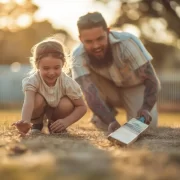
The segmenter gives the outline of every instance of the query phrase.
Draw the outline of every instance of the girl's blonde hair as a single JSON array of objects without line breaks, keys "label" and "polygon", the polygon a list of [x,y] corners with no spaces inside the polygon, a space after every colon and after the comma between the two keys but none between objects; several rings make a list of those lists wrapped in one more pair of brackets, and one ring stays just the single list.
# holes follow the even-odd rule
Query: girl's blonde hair
[{"label": "girl's blonde hair", "polygon": [[64,46],[56,39],[52,37],[50,37],[34,45],[31,50],[32,56],[31,58],[30,56],[30,62],[32,66],[32,70],[28,73],[30,74],[34,74],[33,73],[37,72],[38,66],[39,61],[44,57],[46,57],[50,55],[53,57],[61,59],[64,63],[65,64],[66,62],[65,57]]}]

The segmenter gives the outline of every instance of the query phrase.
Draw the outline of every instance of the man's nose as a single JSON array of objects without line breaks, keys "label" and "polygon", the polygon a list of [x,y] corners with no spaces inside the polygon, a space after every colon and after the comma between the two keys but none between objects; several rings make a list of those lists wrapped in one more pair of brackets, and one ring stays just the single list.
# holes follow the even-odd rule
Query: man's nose
[{"label": "man's nose", "polygon": [[94,42],[93,45],[93,49],[98,49],[100,46],[101,45],[97,42]]}]

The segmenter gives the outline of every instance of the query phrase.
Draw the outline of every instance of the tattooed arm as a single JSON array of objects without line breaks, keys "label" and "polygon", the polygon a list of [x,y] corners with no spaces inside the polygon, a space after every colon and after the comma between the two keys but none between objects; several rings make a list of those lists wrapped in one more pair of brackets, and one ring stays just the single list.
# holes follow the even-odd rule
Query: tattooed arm
[{"label": "tattooed arm", "polygon": [[109,125],[111,122],[116,121],[116,120],[105,103],[100,97],[100,96],[96,87],[92,82],[90,76],[91,75],[85,75],[76,79],[76,80],[80,85],[86,99],[87,103],[89,107],[105,124]]},{"label": "tattooed arm", "polygon": [[160,88],[160,84],[153,67],[151,63],[149,62],[148,62],[142,66],[138,69],[138,73],[139,75],[143,80],[145,86],[144,97],[143,105],[142,106],[138,113],[138,116],[144,116],[146,120],[146,124],[147,122],[149,124],[151,120],[150,112],[157,101],[158,93]]}]

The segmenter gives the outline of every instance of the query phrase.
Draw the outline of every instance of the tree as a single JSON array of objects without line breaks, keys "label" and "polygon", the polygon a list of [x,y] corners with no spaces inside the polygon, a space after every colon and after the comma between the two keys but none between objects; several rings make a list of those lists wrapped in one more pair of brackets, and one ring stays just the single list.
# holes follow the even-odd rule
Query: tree
[{"label": "tree", "polygon": [[30,50],[33,45],[47,37],[57,34],[56,36],[61,40],[63,40],[63,42],[66,46],[71,47],[75,43],[71,36],[65,30],[59,29],[54,29],[50,22],[46,21],[40,22],[35,22],[34,17],[33,19],[34,14],[38,9],[38,7],[32,3],[32,0],[24,0],[20,1],[10,0],[4,4],[0,2],[0,53],[1,55],[0,60],[0,64],[10,64],[14,62],[29,63],[28,57],[32,56],[31,55]]},{"label": "tree", "polygon": [[[171,55],[172,66],[179,68],[180,66],[180,62],[178,56],[180,56],[179,52],[180,44],[180,14],[178,11],[180,8],[180,4],[179,0],[122,0],[118,2],[120,2],[119,11],[116,20],[111,26],[115,28],[123,29],[125,26],[130,25],[136,27],[139,31],[140,37],[148,49],[154,57],[155,61],[153,61],[154,65],[158,68],[162,68],[164,64],[166,64],[168,60],[167,57],[170,53]],[[110,2],[110,0],[94,0],[106,4]]]},{"label": "tree", "polygon": [[18,1],[11,0],[5,3],[0,3],[0,10],[1,8],[0,15],[0,29],[2,29],[10,31],[16,31],[22,28],[26,28],[32,24],[34,20],[33,17],[34,14],[38,8],[37,6],[33,4],[31,0],[27,0],[19,1],[19,4]]}]

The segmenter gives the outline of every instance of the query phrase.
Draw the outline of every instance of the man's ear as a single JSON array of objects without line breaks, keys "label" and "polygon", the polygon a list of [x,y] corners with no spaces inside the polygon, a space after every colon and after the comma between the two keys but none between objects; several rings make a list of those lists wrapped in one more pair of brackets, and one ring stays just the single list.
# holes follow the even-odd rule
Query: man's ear
[{"label": "man's ear", "polygon": [[82,43],[81,37],[79,34],[79,39]]},{"label": "man's ear", "polygon": [[107,32],[109,33],[110,32],[110,28],[107,28]]}]

